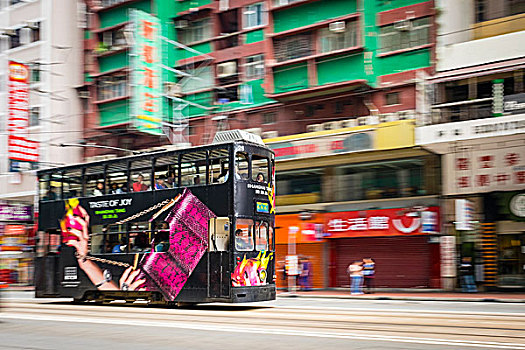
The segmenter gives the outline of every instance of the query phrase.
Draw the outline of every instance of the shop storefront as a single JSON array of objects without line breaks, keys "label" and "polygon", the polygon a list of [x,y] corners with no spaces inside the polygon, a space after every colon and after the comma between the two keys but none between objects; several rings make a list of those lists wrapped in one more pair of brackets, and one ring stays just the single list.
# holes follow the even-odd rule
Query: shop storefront
[{"label": "shop storefront", "polygon": [[[475,268],[475,275],[478,285],[488,290],[504,287],[525,287],[524,264],[524,220],[510,210],[514,202],[514,210],[519,214],[520,197],[512,201],[515,195],[521,193],[525,188],[525,148],[522,135],[525,131],[525,114],[520,113],[495,118],[473,120],[420,127],[416,130],[416,142],[425,148],[442,156],[443,202],[443,233],[455,237],[457,251],[456,262],[466,257],[472,258]],[[467,201],[471,209],[470,218],[465,219],[457,205],[463,201]]]},{"label": "shop storefront", "polygon": [[496,285],[499,287],[525,287],[525,191],[513,191],[511,192],[500,192],[487,194],[484,198],[487,207],[493,209],[497,246],[497,274]]},{"label": "shop storefront", "polygon": [[373,258],[376,263],[376,276],[375,283],[377,288],[439,288],[440,267],[439,254],[439,240],[437,236],[440,229],[439,210],[437,206],[425,207],[421,206],[413,207],[337,212],[325,213],[326,235],[329,242],[331,259],[330,264],[330,285],[336,287],[349,287],[349,278],[347,272],[348,265],[355,261],[368,257]]},{"label": "shop storefront", "polygon": [[283,267],[287,255],[293,254],[298,256],[302,260],[307,260],[309,263],[309,280],[311,288],[323,288],[327,287],[326,243],[324,237],[324,219],[322,213],[301,213],[297,214],[276,215],[276,262],[278,267],[277,282],[277,288],[287,287],[288,282],[284,276]]},{"label": "shop storefront", "polygon": [[0,203],[0,281],[10,284],[32,284],[32,258],[33,260],[32,248],[34,245],[34,233],[32,207],[24,204]]}]

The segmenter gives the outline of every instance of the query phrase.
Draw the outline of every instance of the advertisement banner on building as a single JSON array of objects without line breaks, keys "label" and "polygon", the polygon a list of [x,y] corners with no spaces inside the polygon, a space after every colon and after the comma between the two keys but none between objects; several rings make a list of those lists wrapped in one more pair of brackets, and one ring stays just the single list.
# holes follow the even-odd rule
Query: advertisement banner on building
[{"label": "advertisement banner on building", "polygon": [[493,146],[497,148],[482,150],[485,147],[466,147],[454,153],[444,155],[444,177],[443,186],[445,195],[476,193],[483,193],[495,191],[505,191],[520,190],[524,188],[525,184],[525,147],[520,145],[513,147],[508,147],[498,148],[498,144]]},{"label": "advertisement banner on building", "polygon": [[27,65],[9,60],[9,65],[8,70],[9,74],[8,81],[8,123],[7,127],[8,135],[8,157],[10,164],[9,170],[13,172],[31,169],[31,165],[21,163],[33,163],[38,162],[38,142],[34,141],[28,139],[29,115],[29,69]]},{"label": "advertisement banner on building", "polygon": [[440,244],[441,266],[441,277],[456,277],[456,243],[455,236],[442,236]]},{"label": "advertisement banner on building", "polygon": [[0,221],[32,221],[32,206],[29,205],[17,204],[0,203]]},{"label": "advertisement banner on building", "polygon": [[439,207],[423,207],[421,208],[400,208],[357,211],[337,212],[325,214],[326,224],[326,237],[331,238],[358,237],[387,236],[412,235],[418,235],[434,233],[439,233]]},{"label": "advertisement banner on building", "polygon": [[27,242],[27,237],[25,227],[24,225],[5,225],[3,232],[0,232],[0,251],[22,251],[24,247]]},{"label": "advertisement banner on building", "polygon": [[296,159],[345,153],[370,150],[374,149],[374,130],[363,130],[360,131],[334,135],[303,139],[272,143],[267,145],[275,152],[275,158],[279,160]]},{"label": "advertisement banner on building", "polygon": [[132,74],[132,112],[133,124],[136,129],[142,132],[159,135],[162,134],[162,92],[163,86],[162,82],[161,59],[161,26],[158,18],[140,10],[132,9],[130,13],[130,19],[132,17],[134,42],[131,52],[130,59]]},{"label": "advertisement banner on building", "polygon": [[473,204],[471,201],[464,199],[455,199],[455,222],[456,230],[474,230],[474,226],[473,222],[474,218],[473,216],[474,210]]}]

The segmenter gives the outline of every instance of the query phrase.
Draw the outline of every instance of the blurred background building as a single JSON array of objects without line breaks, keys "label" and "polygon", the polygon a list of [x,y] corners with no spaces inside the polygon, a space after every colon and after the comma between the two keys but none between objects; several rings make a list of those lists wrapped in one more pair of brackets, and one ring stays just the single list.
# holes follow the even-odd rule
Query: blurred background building
[{"label": "blurred background building", "polygon": [[[278,262],[284,261],[291,243],[299,255],[310,258],[314,288],[349,286],[346,268],[351,262],[371,255],[377,262],[376,286],[392,288],[451,288],[456,282],[456,263],[459,256],[472,256],[477,266],[477,280],[488,287],[525,286],[525,236],[523,203],[525,99],[523,82],[525,17],[523,1],[505,0],[426,1],[408,0],[84,0],[52,3],[61,9],[42,7],[50,1],[22,1],[0,0],[0,18],[6,18],[2,39],[0,96],[7,96],[6,64],[10,60],[28,64],[32,71],[41,72],[30,85],[30,106],[39,107],[38,126],[30,126],[31,139],[39,142],[40,166],[78,161],[80,151],[85,161],[127,155],[129,150],[148,150],[210,143],[218,130],[241,129],[260,135],[277,154],[277,195],[276,244]],[[21,180],[1,193],[12,200],[23,195],[9,195],[14,190],[30,197],[16,199],[31,205],[35,182],[29,171],[6,174],[0,185]],[[34,43],[23,44],[15,40],[17,33],[40,33]],[[53,145],[64,142],[79,146],[56,152]],[[154,49],[145,51],[137,50],[146,39]],[[1,162],[1,174],[9,172],[8,166]],[[59,16],[68,20],[52,21]]]},{"label": "blurred background building", "polygon": [[[525,286],[525,230],[523,204],[525,184],[525,140],[523,136],[525,129],[525,91],[524,86],[525,48],[519,43],[525,41],[525,3],[521,1],[443,1],[435,1],[439,9],[436,74],[427,80],[432,92],[430,125],[419,127],[416,134],[417,143],[442,157],[443,233],[456,236],[461,256],[473,256],[477,264],[477,278],[488,287]],[[458,200],[467,199],[472,222],[467,225],[458,218]]]},{"label": "blurred background building", "polygon": [[38,210],[34,207],[37,185],[34,169],[80,162],[82,153],[74,149],[64,153],[57,148],[60,143],[73,141],[82,136],[82,110],[74,87],[81,82],[80,58],[81,54],[81,27],[85,19],[77,16],[77,2],[66,0],[46,0],[30,1],[0,0],[0,234],[0,272],[12,281],[24,283],[31,283],[31,265],[34,225]]}]

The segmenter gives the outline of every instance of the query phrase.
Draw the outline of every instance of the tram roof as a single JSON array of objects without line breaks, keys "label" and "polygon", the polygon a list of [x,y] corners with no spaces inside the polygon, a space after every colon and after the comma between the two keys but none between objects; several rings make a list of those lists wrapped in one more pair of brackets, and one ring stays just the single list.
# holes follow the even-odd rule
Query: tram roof
[{"label": "tram roof", "polygon": [[[239,131],[243,133],[234,133],[217,138],[217,135],[211,144],[194,146],[174,150],[158,149],[160,150],[145,151],[142,153],[104,160],[88,162],[77,163],[65,166],[38,170],[36,174],[54,173],[59,169],[64,170],[77,168],[88,165],[93,166],[109,163],[118,162],[124,160],[129,160],[138,159],[146,157],[150,157],[161,154],[169,154],[200,150],[211,147],[215,148],[215,147],[223,145],[238,144],[249,144],[265,148],[267,150],[272,151],[262,140],[259,136],[240,130],[232,130],[232,132]],[[241,134],[248,134],[256,137],[251,139],[240,138]],[[258,137],[260,143],[256,141]],[[222,133],[226,133],[224,132],[218,132],[217,134]]]}]

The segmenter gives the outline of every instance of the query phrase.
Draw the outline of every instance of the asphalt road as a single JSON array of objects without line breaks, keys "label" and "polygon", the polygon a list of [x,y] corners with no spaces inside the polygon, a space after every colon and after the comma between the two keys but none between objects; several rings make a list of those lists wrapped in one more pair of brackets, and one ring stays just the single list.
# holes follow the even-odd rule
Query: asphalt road
[{"label": "asphalt road", "polygon": [[525,304],[504,303],[396,301],[390,300],[354,300],[291,298],[281,298],[276,301],[255,304],[229,305],[222,304],[202,305],[190,308],[173,309],[140,305],[75,305],[66,301],[36,300],[21,294],[4,294],[0,316],[0,349],[113,349],[291,349],[525,349]]}]

